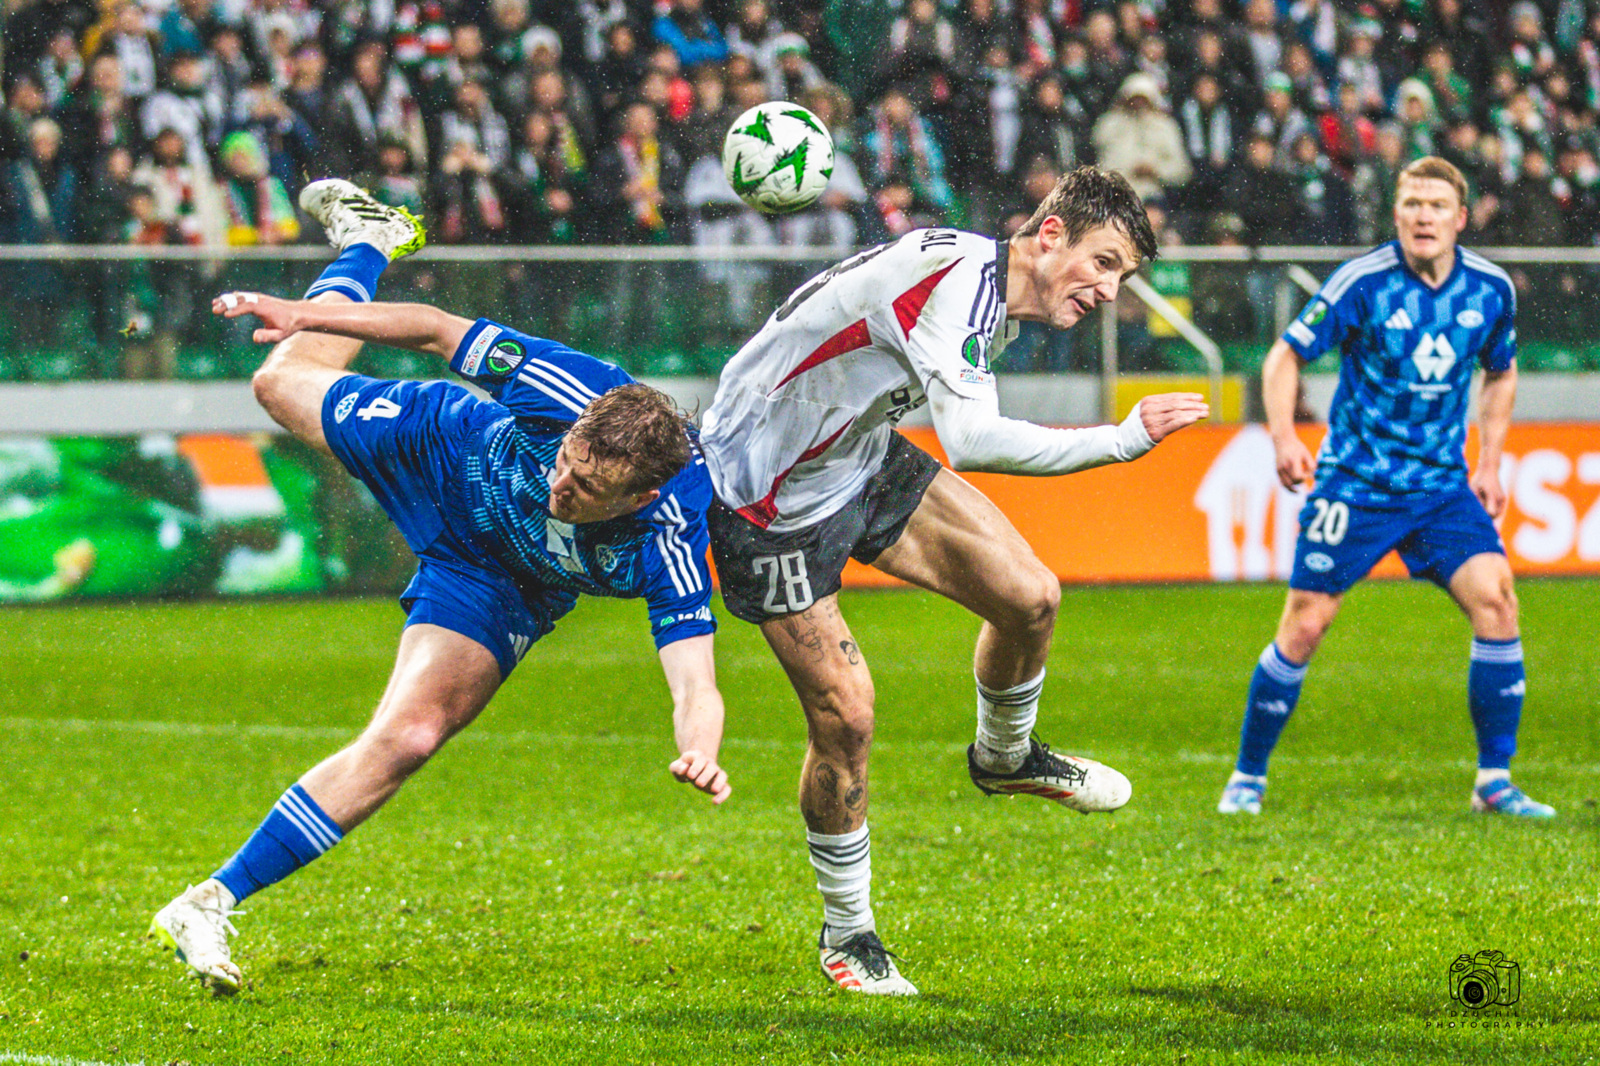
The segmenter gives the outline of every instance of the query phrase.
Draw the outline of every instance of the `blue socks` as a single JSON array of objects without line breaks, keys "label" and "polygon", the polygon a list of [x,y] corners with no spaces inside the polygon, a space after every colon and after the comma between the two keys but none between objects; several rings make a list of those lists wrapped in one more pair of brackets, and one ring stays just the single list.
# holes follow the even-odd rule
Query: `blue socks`
[{"label": "blue socks", "polygon": [[329,265],[305,293],[307,299],[324,292],[339,292],[358,303],[374,301],[378,279],[389,264],[388,257],[371,244],[357,243],[345,248],[334,262]]},{"label": "blue socks", "polygon": [[1267,763],[1283,729],[1298,701],[1307,666],[1290,662],[1272,642],[1262,653],[1250,684],[1236,768],[1239,773],[1255,776],[1266,776]]},{"label": "blue socks", "polygon": [[295,784],[283,794],[260,826],[237,853],[213,875],[240,901],[255,892],[279,881],[317,858],[340,841],[344,834],[340,827],[328,817],[299,784]]},{"label": "blue socks", "polygon": [[1480,769],[1506,769],[1516,749],[1516,738],[1526,686],[1521,639],[1495,640],[1477,638],[1472,641],[1468,684],[1469,706],[1478,744]]}]

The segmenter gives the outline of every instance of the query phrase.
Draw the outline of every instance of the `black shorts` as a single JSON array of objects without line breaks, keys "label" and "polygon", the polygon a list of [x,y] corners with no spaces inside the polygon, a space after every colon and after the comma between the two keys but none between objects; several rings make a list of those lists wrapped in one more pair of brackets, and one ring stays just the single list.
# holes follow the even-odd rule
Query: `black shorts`
[{"label": "black shorts", "polygon": [[897,432],[891,434],[889,449],[880,468],[869,478],[858,494],[836,513],[811,526],[786,532],[772,532],[761,528],[717,501],[707,514],[712,552],[728,612],[745,622],[757,623],[805,610],[818,599],[839,591],[842,572],[849,557],[868,565],[898,540],[940,467],[939,462]]}]

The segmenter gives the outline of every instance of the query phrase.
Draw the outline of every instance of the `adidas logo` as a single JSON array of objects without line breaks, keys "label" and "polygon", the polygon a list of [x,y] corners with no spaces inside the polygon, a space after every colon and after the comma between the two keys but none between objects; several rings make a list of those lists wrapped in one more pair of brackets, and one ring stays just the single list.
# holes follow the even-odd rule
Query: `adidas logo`
[{"label": "adidas logo", "polygon": [[1405,310],[1401,308],[1394,313],[1385,323],[1385,327],[1389,329],[1408,330],[1412,328],[1414,324]]}]

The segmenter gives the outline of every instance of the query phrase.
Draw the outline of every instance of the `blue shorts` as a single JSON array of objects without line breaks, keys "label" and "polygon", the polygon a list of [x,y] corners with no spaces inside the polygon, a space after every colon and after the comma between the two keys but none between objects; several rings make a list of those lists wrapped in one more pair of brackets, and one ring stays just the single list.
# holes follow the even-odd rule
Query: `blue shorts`
[{"label": "blue shorts", "polygon": [[1490,517],[1472,491],[1464,485],[1458,490],[1376,504],[1353,504],[1319,492],[1313,493],[1299,515],[1300,531],[1290,583],[1290,588],[1339,595],[1365,577],[1379,560],[1391,550],[1396,550],[1413,578],[1425,578],[1445,589],[1457,569],[1473,556],[1486,553],[1504,554],[1504,547]]},{"label": "blue shorts", "polygon": [[502,566],[472,550],[457,530],[467,528],[466,519],[448,493],[465,449],[473,446],[485,426],[508,417],[503,407],[479,399],[463,387],[447,382],[386,381],[351,374],[336,381],[323,399],[322,424],[329,447],[350,473],[365,484],[419,558],[419,569],[400,598],[409,624],[432,624],[458,632],[493,652],[503,677],[508,677],[520,659],[576,603],[576,592],[520,584]]}]

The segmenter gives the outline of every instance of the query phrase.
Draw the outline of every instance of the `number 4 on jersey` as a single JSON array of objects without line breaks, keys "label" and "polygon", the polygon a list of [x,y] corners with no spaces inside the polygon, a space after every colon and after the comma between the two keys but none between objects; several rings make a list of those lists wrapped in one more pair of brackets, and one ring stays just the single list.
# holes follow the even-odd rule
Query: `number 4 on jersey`
[{"label": "number 4 on jersey", "polygon": [[374,418],[393,419],[401,412],[401,406],[386,397],[377,397],[369,404],[356,412],[358,418],[364,421],[369,421]]}]

